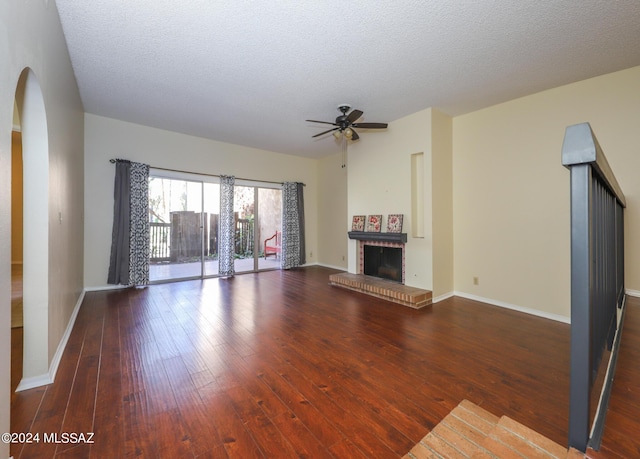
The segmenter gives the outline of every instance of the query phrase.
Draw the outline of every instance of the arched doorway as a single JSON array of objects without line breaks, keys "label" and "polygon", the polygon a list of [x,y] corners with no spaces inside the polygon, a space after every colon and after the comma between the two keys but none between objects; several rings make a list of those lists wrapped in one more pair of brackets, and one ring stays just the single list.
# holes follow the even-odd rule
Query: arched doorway
[{"label": "arched doorway", "polygon": [[23,296],[23,359],[22,378],[16,390],[22,390],[50,383],[49,368],[48,324],[49,268],[49,163],[48,132],[44,100],[39,82],[32,70],[25,68],[20,76],[16,91],[15,101],[19,117],[22,147],[23,178]]}]

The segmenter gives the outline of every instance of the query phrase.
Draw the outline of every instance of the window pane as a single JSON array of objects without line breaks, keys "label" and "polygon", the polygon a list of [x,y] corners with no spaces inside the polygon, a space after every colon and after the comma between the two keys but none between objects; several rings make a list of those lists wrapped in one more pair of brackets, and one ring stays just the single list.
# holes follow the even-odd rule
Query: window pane
[{"label": "window pane", "polygon": [[254,208],[254,199],[255,187],[235,186],[234,191],[235,232],[235,257],[234,266],[235,272],[255,271],[254,262],[254,223],[255,219]]},{"label": "window pane", "polygon": [[204,225],[205,237],[205,253],[204,276],[213,276],[218,275],[218,222],[220,210],[220,186],[216,183],[204,183],[204,203],[205,221]]},{"label": "window pane", "polygon": [[280,250],[282,214],[282,190],[278,189],[258,188],[258,195],[259,236],[258,239],[260,245],[258,265],[259,269],[276,269],[280,267]]}]

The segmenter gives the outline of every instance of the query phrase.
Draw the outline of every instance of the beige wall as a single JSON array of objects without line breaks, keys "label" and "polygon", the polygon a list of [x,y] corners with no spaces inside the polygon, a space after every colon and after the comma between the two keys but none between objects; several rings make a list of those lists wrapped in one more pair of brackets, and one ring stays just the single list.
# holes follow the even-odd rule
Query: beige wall
[{"label": "beige wall", "polygon": [[[71,66],[54,1],[26,2],[19,0],[0,1],[0,28],[4,37],[0,42],[0,182],[0,323],[4,328],[0,335],[0,422],[0,431],[9,432],[10,402],[9,384],[10,372],[10,325],[11,181],[11,136],[16,86],[23,69],[29,66],[37,77],[43,94],[47,117],[48,145],[50,160],[50,205],[49,260],[50,264],[49,297],[49,359],[56,350],[82,289],[82,263],[83,155],[83,125],[82,106]],[[4,443],[0,445],[0,457],[9,457],[9,446]],[[63,216],[63,222],[59,222],[59,211]]]},{"label": "beige wall", "polygon": [[452,132],[452,118],[433,108],[432,115],[432,205],[433,263],[433,297],[436,302],[441,297],[453,294],[454,286],[454,276],[453,255],[454,251],[453,238],[453,169]]},{"label": "beige wall", "polygon": [[[640,66],[529,96],[455,118],[453,123],[454,179],[454,262],[455,288],[457,292],[538,311],[554,318],[568,318],[570,314],[570,294],[569,173],[561,164],[561,148],[566,126],[584,122],[590,123],[627,198],[626,222],[626,288],[640,291],[640,192],[640,156],[637,151],[640,141]],[[473,276],[479,277],[479,285],[473,285]]]},{"label": "beige wall", "polygon": [[[406,284],[434,290],[434,298],[454,293],[564,321],[569,319],[569,172],[561,165],[560,152],[566,126],[586,121],[590,122],[627,197],[626,226],[626,288],[640,294],[640,239],[636,237],[640,223],[640,182],[636,178],[640,165],[637,147],[640,143],[640,66],[536,94],[451,119],[436,109],[427,109],[391,123],[385,134],[370,132],[349,146],[347,227],[352,215],[401,213],[405,214],[404,231],[409,233],[406,264]],[[425,238],[411,238],[410,177],[410,154],[425,153]],[[356,242],[348,241],[348,271],[357,272]]]},{"label": "beige wall", "polygon": [[92,115],[85,114],[85,288],[106,287],[109,261],[113,215],[114,165],[108,161],[112,158],[121,158],[146,163],[154,167],[174,169],[205,174],[225,174],[254,180],[277,181],[301,181],[307,185],[304,189],[306,226],[307,264],[317,263],[318,244],[317,227],[318,205],[317,160],[287,155],[199,138]]},{"label": "beige wall", "polygon": [[318,198],[318,263],[327,266],[347,270],[347,232],[350,228],[350,222],[347,226],[347,169],[342,167],[341,153],[323,158],[318,161],[318,182],[320,192]]},{"label": "beige wall", "polygon": [[[431,290],[433,285],[432,262],[433,258],[432,241],[432,219],[431,149],[432,109],[427,109],[390,123],[386,131],[370,131],[363,133],[360,141],[349,144],[348,165],[348,222],[355,215],[383,214],[385,226],[388,214],[404,214],[403,231],[409,233],[406,249],[405,270],[405,284]],[[411,154],[424,152],[425,198],[424,202],[425,230],[425,238],[411,238]],[[357,241],[350,240],[348,244],[348,272],[357,272]]]},{"label": "beige wall", "polygon": [[[403,230],[408,236],[405,254],[405,284],[412,286],[432,290],[435,299],[452,294],[454,289],[453,262],[453,211],[452,200],[453,186],[452,163],[452,118],[436,109],[429,108],[390,123],[386,131],[365,133],[360,141],[349,146],[348,212],[347,221],[350,222],[353,215],[383,214],[385,221],[389,214],[404,213]],[[416,153],[423,153],[424,200],[421,208],[424,227],[424,237],[414,237],[412,233],[412,185],[411,156]],[[357,272],[357,243],[349,240],[349,272]]]}]

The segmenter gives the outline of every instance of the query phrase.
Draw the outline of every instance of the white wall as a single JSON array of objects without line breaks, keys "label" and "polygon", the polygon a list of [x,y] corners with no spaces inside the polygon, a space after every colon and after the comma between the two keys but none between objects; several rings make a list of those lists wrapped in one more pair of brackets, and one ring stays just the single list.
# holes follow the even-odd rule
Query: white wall
[{"label": "white wall", "polygon": [[[455,291],[538,311],[551,317],[569,318],[570,312],[570,272],[569,171],[561,165],[561,149],[566,126],[584,122],[590,123],[628,201],[625,217],[626,243],[625,263],[627,288],[640,291],[640,204],[640,182],[637,178],[640,170],[640,66],[536,94],[455,118],[453,126],[454,150],[454,201]],[[473,285],[473,276],[479,277],[479,285]]]},{"label": "white wall", "polygon": [[317,263],[318,244],[317,225],[318,205],[317,160],[287,155],[199,138],[92,115],[85,114],[85,287],[90,288],[105,287],[107,283],[113,216],[114,165],[109,162],[112,157],[147,163],[153,167],[174,169],[205,174],[223,174],[256,180],[275,181],[297,181],[306,183],[304,190],[306,230],[307,264]]},{"label": "white wall", "polygon": [[[37,77],[44,97],[49,139],[48,145],[50,162],[49,257],[51,275],[49,279],[49,347],[50,358],[57,348],[82,289],[82,267],[83,151],[83,124],[82,107],[54,0],[40,1],[5,0],[0,3],[0,28],[3,37],[0,41],[0,152],[0,323],[4,329],[0,332],[0,432],[10,432],[10,324],[10,238],[11,134],[16,86],[23,69],[30,67]],[[0,442],[0,457],[9,457],[9,446]],[[63,222],[59,224],[58,213],[63,213]]]}]

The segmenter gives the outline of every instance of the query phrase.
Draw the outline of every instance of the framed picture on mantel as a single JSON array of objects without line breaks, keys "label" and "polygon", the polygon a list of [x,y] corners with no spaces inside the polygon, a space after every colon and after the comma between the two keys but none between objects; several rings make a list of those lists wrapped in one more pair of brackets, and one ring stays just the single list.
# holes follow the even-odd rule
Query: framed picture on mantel
[{"label": "framed picture on mantel", "polygon": [[366,231],[369,232],[381,232],[382,220],[382,215],[369,215],[367,220]]},{"label": "framed picture on mantel", "polygon": [[364,215],[355,215],[354,217],[353,215],[352,226],[352,231],[354,231],[363,232],[365,228],[365,224],[366,216]]},{"label": "framed picture on mantel", "polygon": [[387,232],[392,233],[402,233],[403,218],[403,214],[389,214],[387,220]]}]

